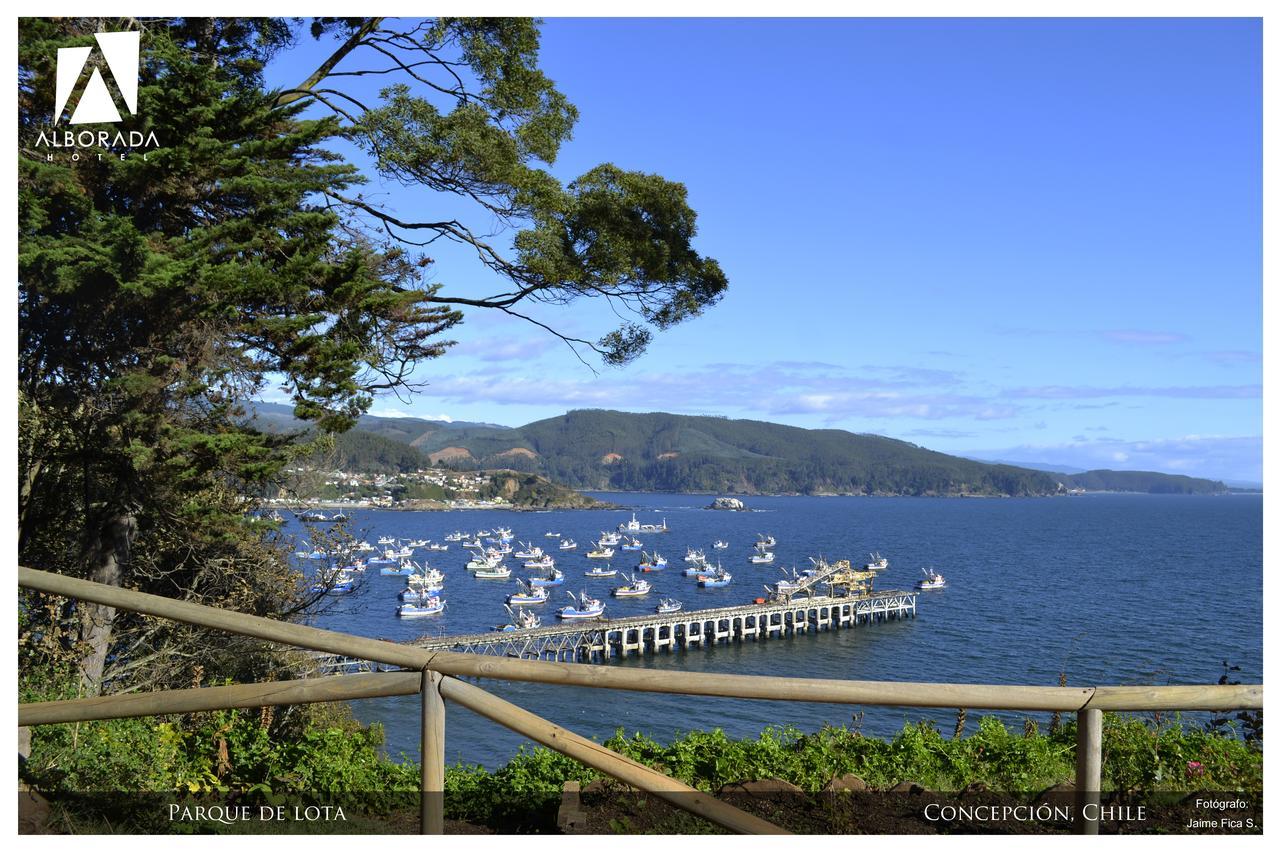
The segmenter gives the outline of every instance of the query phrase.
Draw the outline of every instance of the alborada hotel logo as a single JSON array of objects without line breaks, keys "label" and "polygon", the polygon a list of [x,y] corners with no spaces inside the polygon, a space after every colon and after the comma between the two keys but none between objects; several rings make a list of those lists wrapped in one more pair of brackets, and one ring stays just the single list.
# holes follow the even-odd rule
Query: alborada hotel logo
[{"label": "alborada hotel logo", "polygon": [[[71,160],[78,160],[82,155],[119,156],[122,160],[133,149],[144,149],[158,147],[159,143],[154,132],[108,130],[104,129],[62,130],[56,128],[64,123],[71,125],[119,123],[122,118],[117,100],[109,88],[102,72],[104,65],[128,115],[136,115],[138,108],[140,33],[135,31],[95,33],[96,47],[101,61],[90,64],[96,48],[90,46],[58,48],[56,62],[55,103],[52,112],[53,128],[40,132],[35,146],[69,151]],[[96,147],[109,151],[84,151]],[[49,152],[48,159],[53,160],[56,154]]]}]

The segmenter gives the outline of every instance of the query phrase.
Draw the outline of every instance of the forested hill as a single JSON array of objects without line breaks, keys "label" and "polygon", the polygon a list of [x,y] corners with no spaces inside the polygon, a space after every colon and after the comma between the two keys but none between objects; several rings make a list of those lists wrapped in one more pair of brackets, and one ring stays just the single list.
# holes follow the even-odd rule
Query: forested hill
[{"label": "forested hill", "polygon": [[[516,428],[488,424],[432,421],[412,418],[363,417],[356,430],[338,438],[338,464],[349,469],[386,472],[405,471],[440,463],[456,468],[503,468],[534,472],[575,489],[755,493],[956,495],[1046,495],[1066,489],[1163,493],[1210,493],[1227,491],[1221,482],[1150,472],[1099,471],[1065,474],[951,456],[894,439],[839,430],[811,430],[759,421],[653,413],[641,414],[601,410],[578,410]],[[257,419],[270,429],[301,428],[284,406],[267,406],[257,411]]]},{"label": "forested hill", "polygon": [[1220,481],[1154,472],[1140,471],[1119,471],[1101,469],[1072,474],[1055,475],[1068,489],[1083,489],[1087,491],[1137,492],[1155,494],[1214,494],[1228,491],[1226,484]]}]

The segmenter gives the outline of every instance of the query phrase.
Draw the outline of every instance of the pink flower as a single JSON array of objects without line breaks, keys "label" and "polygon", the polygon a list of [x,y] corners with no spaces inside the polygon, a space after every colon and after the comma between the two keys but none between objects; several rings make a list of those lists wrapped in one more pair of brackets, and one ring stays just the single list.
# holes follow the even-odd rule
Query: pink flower
[{"label": "pink flower", "polygon": [[1196,777],[1201,776],[1205,773],[1205,769],[1202,763],[1198,761],[1187,761],[1187,775]]}]

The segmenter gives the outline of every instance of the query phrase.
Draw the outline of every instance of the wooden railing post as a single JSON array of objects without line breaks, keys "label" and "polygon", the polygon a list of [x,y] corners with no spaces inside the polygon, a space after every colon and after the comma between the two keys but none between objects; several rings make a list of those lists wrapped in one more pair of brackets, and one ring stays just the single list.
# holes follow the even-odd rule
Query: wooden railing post
[{"label": "wooden railing post", "polygon": [[1094,835],[1099,833],[1099,815],[1101,782],[1102,710],[1094,708],[1086,708],[1077,712],[1076,770],[1073,824],[1075,834]]},{"label": "wooden railing post", "polygon": [[420,830],[422,834],[444,834],[443,821],[445,710],[444,701],[440,693],[441,674],[430,669],[422,671],[421,686],[421,779]]}]

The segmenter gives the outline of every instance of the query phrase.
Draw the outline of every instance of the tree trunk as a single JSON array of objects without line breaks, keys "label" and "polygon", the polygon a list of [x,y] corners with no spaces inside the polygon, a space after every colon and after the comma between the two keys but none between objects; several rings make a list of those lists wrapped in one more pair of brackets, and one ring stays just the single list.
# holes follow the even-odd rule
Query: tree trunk
[{"label": "tree trunk", "polygon": [[[116,586],[121,585],[122,565],[127,560],[131,544],[136,534],[136,520],[128,512],[118,512],[108,517],[91,541],[87,553],[91,581]],[[87,697],[100,693],[101,683],[111,639],[115,608],[81,601],[80,606],[81,619],[80,640],[88,646],[89,651],[80,663],[82,689]]]}]

